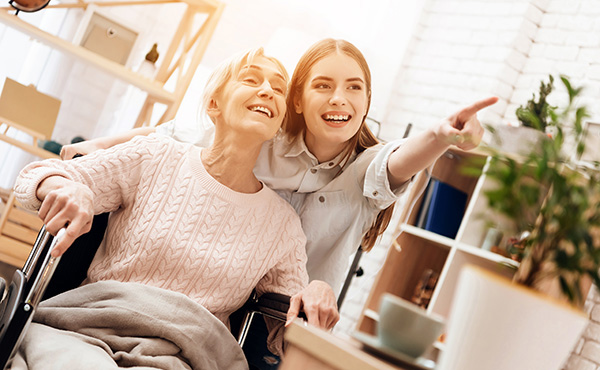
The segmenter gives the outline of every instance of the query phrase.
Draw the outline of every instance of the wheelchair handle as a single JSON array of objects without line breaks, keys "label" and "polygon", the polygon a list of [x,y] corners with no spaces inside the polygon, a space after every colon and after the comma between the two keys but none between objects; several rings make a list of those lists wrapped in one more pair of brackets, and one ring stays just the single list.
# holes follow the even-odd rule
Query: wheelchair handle
[{"label": "wheelchair handle", "polygon": [[[36,248],[33,264],[37,264],[41,257],[43,260],[39,266],[35,266],[41,269],[41,273],[37,274],[35,280],[31,283],[27,297],[25,302],[35,307],[40,302],[46,288],[60,260],[60,257],[52,257],[51,252],[66,232],[65,228],[60,229],[56,236],[53,236],[49,234],[44,225],[36,242]],[[34,266],[29,266],[29,271],[23,271],[29,280],[30,275],[27,273],[30,273]],[[38,240],[41,241],[41,248],[39,248],[37,244]],[[44,248],[48,243],[50,243],[48,247]],[[41,256],[44,251],[45,255]]]}]

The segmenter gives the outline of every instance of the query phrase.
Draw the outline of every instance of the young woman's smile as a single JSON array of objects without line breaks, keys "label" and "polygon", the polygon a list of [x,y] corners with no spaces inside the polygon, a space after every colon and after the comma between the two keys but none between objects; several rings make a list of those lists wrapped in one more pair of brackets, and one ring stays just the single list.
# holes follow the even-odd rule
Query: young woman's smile
[{"label": "young woman's smile", "polygon": [[367,112],[368,100],[364,74],[358,63],[352,58],[346,55],[336,53],[322,59],[312,67],[306,83],[302,90],[301,96],[295,103],[296,112],[303,114],[307,127],[305,140],[308,147],[317,157],[321,161],[329,160],[333,158],[343,150],[348,140],[353,137],[360,127]]},{"label": "young woman's smile", "polygon": [[335,128],[338,127],[342,127],[348,123],[352,117],[352,115],[345,111],[330,111],[320,116],[325,122],[328,125]]}]

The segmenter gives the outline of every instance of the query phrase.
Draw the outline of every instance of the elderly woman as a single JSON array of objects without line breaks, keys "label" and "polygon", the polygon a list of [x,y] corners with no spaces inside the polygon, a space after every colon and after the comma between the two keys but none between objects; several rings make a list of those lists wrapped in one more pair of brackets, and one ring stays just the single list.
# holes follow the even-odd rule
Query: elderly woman
[{"label": "elderly woman", "polygon": [[[299,291],[307,284],[305,240],[298,217],[292,207],[255,177],[253,169],[263,143],[273,137],[280,128],[286,111],[285,101],[287,73],[280,63],[257,49],[224,63],[213,73],[205,91],[204,108],[215,124],[216,130],[214,144],[206,149],[180,143],[163,136],[138,137],[130,142],[69,161],[48,160],[31,164],[22,171],[15,186],[16,197],[26,207],[37,210],[51,234],[66,226],[66,234],[52,253],[57,256],[63,253],[75,238],[89,230],[94,213],[112,212],[104,241],[92,263],[85,284],[109,281],[138,284],[182,294],[206,309],[225,324],[230,314],[240,307],[255,287],[259,293],[270,291],[291,295]],[[21,350],[25,359],[33,358],[39,348],[47,348],[48,364],[61,363],[60,368],[88,368],[79,348],[90,347],[115,365],[133,366],[114,351],[85,338],[85,345],[57,349],[42,339],[36,341],[28,335]],[[183,352],[175,354],[177,366],[160,364],[155,367],[184,368],[192,361]],[[275,330],[269,335],[274,348],[280,348],[280,337]],[[177,317],[179,308],[173,308],[170,316]]]}]

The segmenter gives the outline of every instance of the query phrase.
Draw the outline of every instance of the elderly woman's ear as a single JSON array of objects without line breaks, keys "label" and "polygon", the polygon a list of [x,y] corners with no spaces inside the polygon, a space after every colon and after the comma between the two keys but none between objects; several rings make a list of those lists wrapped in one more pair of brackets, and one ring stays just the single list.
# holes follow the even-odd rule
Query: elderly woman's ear
[{"label": "elderly woman's ear", "polygon": [[217,117],[221,114],[221,110],[218,106],[217,101],[213,98],[211,98],[208,106],[206,110],[207,113],[209,117],[213,118],[213,119]]}]

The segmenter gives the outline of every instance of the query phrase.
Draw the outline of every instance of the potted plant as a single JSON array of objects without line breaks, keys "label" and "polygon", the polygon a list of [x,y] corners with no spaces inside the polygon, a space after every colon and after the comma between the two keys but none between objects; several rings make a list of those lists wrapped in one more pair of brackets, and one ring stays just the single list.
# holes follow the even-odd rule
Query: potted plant
[{"label": "potted plant", "polygon": [[517,115],[523,123],[528,122],[530,126],[550,131],[548,136],[539,142],[538,147],[521,157],[491,149],[486,175],[494,184],[493,188],[485,192],[490,208],[512,221],[504,234],[518,235],[526,231],[528,235],[513,252],[521,255],[522,263],[515,276],[515,281],[524,285],[535,288],[550,278],[555,278],[560,286],[560,296],[575,305],[582,306],[585,299],[580,288],[584,278],[589,278],[600,286],[600,236],[598,232],[600,228],[600,172],[597,164],[582,164],[577,161],[585,149],[584,138],[584,120],[588,117],[586,106],[576,106],[576,99],[583,89],[573,87],[567,77],[561,76],[561,80],[568,93],[567,106],[561,109],[549,105],[546,99],[552,88],[552,76],[549,84],[541,83],[539,100],[536,105],[530,101],[527,106],[517,109]]},{"label": "potted plant", "polygon": [[506,125],[495,127],[490,126],[489,129],[493,134],[491,142],[491,146],[503,152],[512,153],[526,154],[534,148],[538,147],[541,140],[543,140],[548,129],[553,126],[552,115],[555,109],[548,103],[547,98],[552,92],[554,88],[554,79],[550,74],[548,83],[541,81],[539,89],[539,95],[536,99],[535,93],[525,106],[520,106],[516,111],[516,115],[520,123],[520,126]]},{"label": "potted plant", "polygon": [[[553,87],[553,77],[548,84],[541,83],[539,100],[532,99],[527,105],[517,110],[517,117],[524,123],[549,133],[534,146],[518,154],[505,152],[490,147],[486,165],[469,166],[467,172],[479,176],[483,174],[490,185],[484,193],[491,211],[487,213],[503,220],[500,227],[504,235],[525,236],[510,252],[519,255],[521,262],[511,283],[475,269],[465,269],[458,284],[448,325],[447,355],[442,362],[441,369],[559,369],[586,325],[589,317],[581,310],[591,281],[600,287],[600,173],[598,164],[580,163],[578,159],[584,150],[584,121],[587,116],[586,106],[577,106],[577,98],[583,89],[573,87],[567,77],[561,76],[560,80],[568,92],[568,101],[565,107],[553,107],[546,101]],[[562,303],[547,297],[559,298]]]}]

